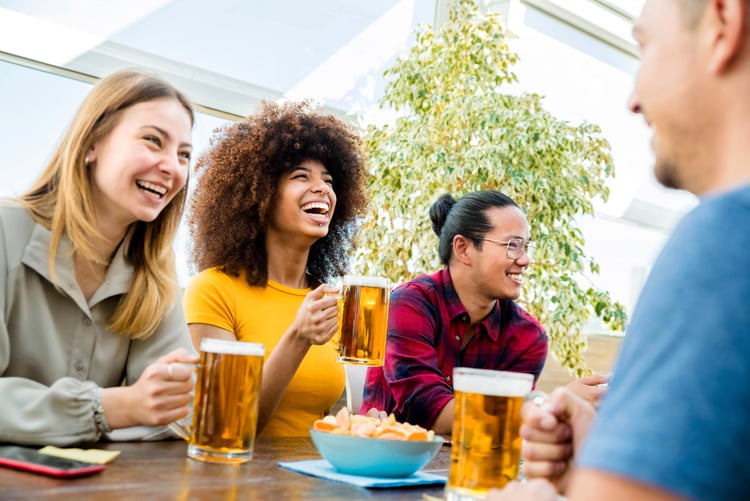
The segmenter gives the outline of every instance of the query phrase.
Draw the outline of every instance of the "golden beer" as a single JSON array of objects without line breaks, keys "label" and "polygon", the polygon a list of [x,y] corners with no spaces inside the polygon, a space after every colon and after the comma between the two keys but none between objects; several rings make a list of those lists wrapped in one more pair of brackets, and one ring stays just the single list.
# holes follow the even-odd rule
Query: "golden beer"
[{"label": "golden beer", "polygon": [[202,340],[199,366],[197,370],[191,429],[185,429],[179,434],[188,440],[188,457],[204,461],[235,463],[242,463],[251,460],[256,432],[264,347],[260,344],[206,338]]},{"label": "golden beer", "polygon": [[373,277],[344,277],[339,312],[339,362],[376,366],[383,366],[388,323],[388,316],[390,297],[390,282],[387,278]]},{"label": "golden beer", "polygon": [[446,501],[484,499],[489,489],[502,487],[518,475],[521,444],[520,430],[521,422],[521,408],[525,395],[532,390],[533,376],[526,374],[466,368],[455,368],[453,378],[455,404],[452,437],[451,465],[446,490]]}]

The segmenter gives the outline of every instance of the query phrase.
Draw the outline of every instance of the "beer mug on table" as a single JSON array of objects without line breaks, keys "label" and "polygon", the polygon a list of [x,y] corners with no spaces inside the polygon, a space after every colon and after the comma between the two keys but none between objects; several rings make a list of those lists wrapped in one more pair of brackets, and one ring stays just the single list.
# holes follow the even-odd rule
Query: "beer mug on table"
[{"label": "beer mug on table", "polygon": [[200,347],[200,360],[197,368],[192,420],[189,426],[179,421],[171,424],[170,428],[188,442],[188,457],[203,461],[225,463],[243,463],[251,460],[256,433],[262,369],[265,350],[262,344],[207,338],[203,338]]},{"label": "beer mug on table", "polygon": [[525,396],[532,390],[533,376],[529,374],[458,367],[453,371],[453,384],[455,401],[450,472],[446,487],[446,501],[463,501],[484,499],[491,488],[500,488],[517,477],[519,471],[521,442],[520,432],[521,422],[521,409]]},{"label": "beer mug on table", "polygon": [[345,276],[342,281],[341,292],[339,302],[339,351],[338,362],[375,366],[382,366],[384,361],[391,287],[390,279],[380,277],[351,276]]}]

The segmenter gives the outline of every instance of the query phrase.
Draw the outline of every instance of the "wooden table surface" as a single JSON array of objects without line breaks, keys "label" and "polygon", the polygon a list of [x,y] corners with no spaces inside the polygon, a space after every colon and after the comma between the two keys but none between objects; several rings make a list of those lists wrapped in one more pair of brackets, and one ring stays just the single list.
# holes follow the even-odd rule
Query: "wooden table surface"
[{"label": "wooden table surface", "polygon": [[[244,465],[220,465],[191,460],[186,457],[187,444],[181,441],[94,444],[96,448],[121,450],[121,454],[101,473],[75,479],[58,479],[0,467],[0,499],[47,500],[126,500],[140,501],[163,500],[235,500],[362,499],[421,500],[424,493],[442,498],[444,485],[429,485],[398,488],[368,489],[300,474],[278,467],[277,462],[321,458],[310,438],[261,438],[256,442],[253,459]],[[450,461],[450,447],[444,445],[437,455],[423,470],[447,476]]]}]

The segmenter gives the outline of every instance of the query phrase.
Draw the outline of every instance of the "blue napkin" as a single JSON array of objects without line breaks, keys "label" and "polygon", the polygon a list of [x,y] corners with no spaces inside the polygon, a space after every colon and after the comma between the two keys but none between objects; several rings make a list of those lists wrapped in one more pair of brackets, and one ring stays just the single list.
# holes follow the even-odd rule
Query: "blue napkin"
[{"label": "blue napkin", "polygon": [[370,488],[382,488],[404,486],[440,484],[446,483],[446,477],[434,474],[419,471],[408,477],[400,478],[374,477],[370,477],[351,475],[338,472],[328,461],[321,459],[319,460],[308,460],[288,462],[278,462],[279,466],[293,471],[338,482],[351,484],[356,486]]}]

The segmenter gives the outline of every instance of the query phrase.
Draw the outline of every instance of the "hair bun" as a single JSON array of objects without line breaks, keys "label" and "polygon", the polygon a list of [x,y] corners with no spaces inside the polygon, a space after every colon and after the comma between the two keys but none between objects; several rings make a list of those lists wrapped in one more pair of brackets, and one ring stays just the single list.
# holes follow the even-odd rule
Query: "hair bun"
[{"label": "hair bun", "polygon": [[444,194],[438,198],[438,199],[431,207],[429,211],[433,232],[439,237],[448,215],[453,206],[456,204],[456,200],[449,194]]}]

